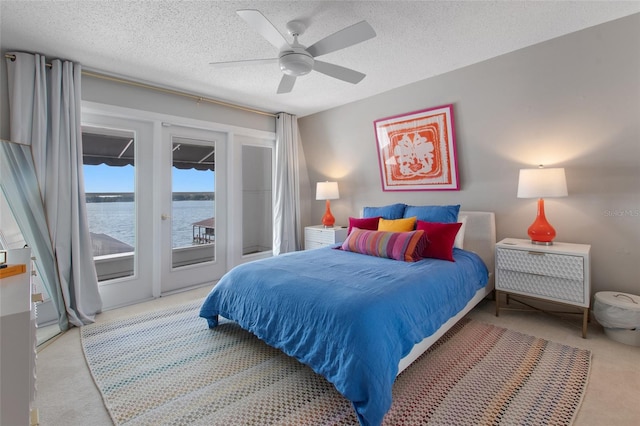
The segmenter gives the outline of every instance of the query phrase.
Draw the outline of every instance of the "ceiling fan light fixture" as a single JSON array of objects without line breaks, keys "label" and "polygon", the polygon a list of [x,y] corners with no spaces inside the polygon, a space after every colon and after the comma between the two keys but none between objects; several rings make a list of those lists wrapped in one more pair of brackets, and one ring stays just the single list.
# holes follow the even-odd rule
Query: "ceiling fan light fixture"
[{"label": "ceiling fan light fixture", "polygon": [[[325,75],[348,83],[357,84],[365,77],[363,73],[338,65],[314,59],[316,58],[352,46],[370,39],[376,36],[375,30],[364,20],[329,35],[307,47],[298,42],[298,38],[306,31],[307,23],[303,20],[294,20],[287,23],[287,31],[293,38],[293,42],[289,43],[278,30],[260,11],[253,9],[244,9],[236,11],[238,15],[269,43],[278,49],[279,53],[277,58],[281,72],[284,74],[281,78],[277,91],[278,94],[288,93],[292,90],[297,78],[308,74],[312,71],[316,71]],[[276,60],[274,59],[232,61],[237,64],[256,63],[266,63]],[[219,66],[230,62],[212,63]]]},{"label": "ceiling fan light fixture", "polygon": [[307,53],[295,52],[286,52],[280,56],[279,63],[281,71],[285,74],[296,77],[302,76],[308,74],[313,70],[314,60],[312,56]]}]

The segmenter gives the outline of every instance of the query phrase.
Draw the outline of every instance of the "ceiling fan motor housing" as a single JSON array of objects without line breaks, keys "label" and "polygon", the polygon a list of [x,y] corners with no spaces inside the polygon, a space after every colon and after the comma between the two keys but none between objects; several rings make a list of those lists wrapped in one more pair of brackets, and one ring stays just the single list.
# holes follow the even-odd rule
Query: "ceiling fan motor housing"
[{"label": "ceiling fan motor housing", "polygon": [[288,50],[281,53],[279,57],[279,63],[281,71],[285,74],[296,77],[308,74],[313,70],[314,60],[312,56],[301,48],[300,50]]}]

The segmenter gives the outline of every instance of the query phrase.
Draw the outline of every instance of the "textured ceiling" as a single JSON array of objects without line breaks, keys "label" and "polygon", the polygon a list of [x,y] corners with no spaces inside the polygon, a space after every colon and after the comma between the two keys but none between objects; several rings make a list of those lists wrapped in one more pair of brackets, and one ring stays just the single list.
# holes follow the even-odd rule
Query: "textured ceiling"
[{"label": "textured ceiling", "polygon": [[[24,50],[80,62],[84,68],[146,82],[273,112],[284,111],[302,116],[358,100],[607,21],[640,12],[640,1],[584,1],[463,1],[105,1],[0,1],[2,50]],[[368,75],[356,86],[314,72],[298,79],[292,93],[277,95],[276,90],[282,74],[276,64],[220,68],[211,67],[210,62],[277,57],[277,50],[254,31],[234,12],[239,9],[258,9],[290,40],[285,28],[288,21],[298,19],[308,23],[308,29],[299,39],[307,47],[331,33],[365,19],[376,31],[377,37],[346,49],[323,56],[318,59],[358,70]]]}]

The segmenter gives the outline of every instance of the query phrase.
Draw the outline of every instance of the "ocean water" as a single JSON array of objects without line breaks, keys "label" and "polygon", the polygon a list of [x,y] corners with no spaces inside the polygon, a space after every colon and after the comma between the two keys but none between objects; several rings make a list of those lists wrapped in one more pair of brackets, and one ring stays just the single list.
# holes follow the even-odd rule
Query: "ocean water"
[{"label": "ocean water", "polygon": [[[90,233],[102,233],[110,236],[133,247],[135,246],[135,202],[96,202],[86,204]],[[173,201],[172,217],[172,248],[188,246],[192,245],[193,231],[192,224],[215,216],[215,200],[194,201]]]}]

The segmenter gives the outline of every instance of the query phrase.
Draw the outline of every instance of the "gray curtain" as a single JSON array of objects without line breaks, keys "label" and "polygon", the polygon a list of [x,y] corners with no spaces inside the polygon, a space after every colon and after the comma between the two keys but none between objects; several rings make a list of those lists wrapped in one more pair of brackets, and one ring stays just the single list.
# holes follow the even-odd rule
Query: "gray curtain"
[{"label": "gray curtain", "polygon": [[276,145],[274,223],[273,251],[274,255],[299,250],[301,246],[301,235],[299,174],[298,165],[298,153],[299,133],[296,116],[285,113],[279,113],[276,117]]},{"label": "gray curtain", "polygon": [[[46,287],[52,302],[58,313],[64,313],[64,303],[58,277],[44,211],[34,167],[30,146],[4,141],[0,142],[0,185],[25,241],[27,241],[36,259],[36,266],[43,283]],[[58,314],[58,322],[61,330],[66,330],[68,326],[67,316]]]},{"label": "gray curtain", "polygon": [[[66,61],[56,60],[51,61],[51,69],[47,70],[44,56],[15,52],[15,60],[7,59],[11,140],[31,145],[37,179],[44,206],[49,241],[53,251],[53,260],[57,274],[57,281],[63,300],[63,306],[58,305],[61,330],[67,329],[68,325],[62,317],[66,314],[69,323],[79,326],[92,322],[102,306],[93,259],[84,198],[84,181],[82,173],[82,149],[80,107],[81,103],[80,85],[81,79],[81,65]],[[51,294],[58,290],[49,288]],[[37,259],[42,263],[48,259]]]}]

